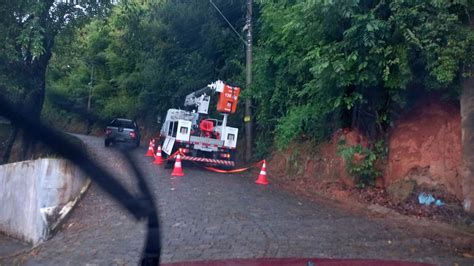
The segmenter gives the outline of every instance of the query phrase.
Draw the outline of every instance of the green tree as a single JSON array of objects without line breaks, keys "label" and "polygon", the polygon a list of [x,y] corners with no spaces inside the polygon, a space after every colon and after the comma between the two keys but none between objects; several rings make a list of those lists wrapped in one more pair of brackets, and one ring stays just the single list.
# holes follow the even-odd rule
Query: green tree
[{"label": "green tree", "polygon": [[[4,41],[0,50],[0,88],[3,95],[7,95],[12,100],[16,102],[20,110],[31,117],[39,120],[44,101],[46,85],[46,69],[51,58],[56,36],[65,29],[83,21],[87,17],[103,13],[109,5],[109,1],[81,1],[81,5],[71,4],[75,1],[60,1],[48,0],[42,1],[26,0],[18,1],[1,1],[0,6],[0,35]],[[22,157],[26,158],[32,142],[23,134]],[[15,128],[12,133],[13,137],[8,145],[10,148],[18,132]],[[6,153],[2,158],[7,159],[10,155]]]},{"label": "green tree", "polygon": [[[68,49],[56,48],[49,77],[49,81],[55,92],[68,96],[78,106],[85,105],[91,76],[94,77],[92,108],[103,117],[123,116],[134,117],[153,122],[157,115],[161,115],[170,107],[180,107],[183,102],[183,96],[218,78],[240,83],[244,50],[241,42],[207,1],[165,1],[159,2],[127,1],[114,7],[109,17],[105,19],[96,19],[75,32],[74,41],[70,42],[68,38],[64,38],[64,44]],[[236,27],[244,24],[243,1],[215,1]],[[70,70],[64,69],[64,58],[75,58]],[[94,76],[92,73],[91,65],[94,65]]]}]

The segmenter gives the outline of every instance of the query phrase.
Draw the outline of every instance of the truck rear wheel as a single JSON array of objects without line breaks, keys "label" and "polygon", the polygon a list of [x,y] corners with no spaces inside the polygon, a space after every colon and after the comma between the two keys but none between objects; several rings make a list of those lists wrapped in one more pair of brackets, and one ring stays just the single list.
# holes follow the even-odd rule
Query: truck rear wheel
[{"label": "truck rear wheel", "polygon": [[164,152],[162,152],[162,156],[165,161],[164,168],[167,169],[171,169],[173,167],[174,163],[174,161],[172,160],[168,160],[168,159],[170,156]]}]

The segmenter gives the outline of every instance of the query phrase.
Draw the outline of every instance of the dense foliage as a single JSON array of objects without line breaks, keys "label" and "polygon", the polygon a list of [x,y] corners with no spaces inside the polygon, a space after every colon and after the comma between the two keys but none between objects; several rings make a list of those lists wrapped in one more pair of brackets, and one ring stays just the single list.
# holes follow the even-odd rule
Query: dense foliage
[{"label": "dense foliage", "polygon": [[[381,138],[399,111],[410,107],[416,97],[423,97],[433,92],[450,97],[457,97],[462,76],[467,74],[473,61],[474,34],[468,27],[474,4],[469,0],[307,0],[303,1],[281,0],[261,0],[255,2],[254,23],[255,29],[253,83],[242,95],[253,99],[257,134],[256,143],[260,152],[276,144],[281,148],[296,140],[306,139],[321,140],[331,135],[335,128],[344,127],[357,128],[372,140]],[[183,102],[183,96],[216,79],[221,79],[244,86],[245,49],[242,42],[208,1],[148,1],[130,0],[117,2],[109,14],[102,14],[82,26],[65,28],[56,38],[47,77],[47,91],[51,103],[66,98],[69,106],[88,107],[103,117],[122,116],[134,117],[152,123],[170,107],[180,107]],[[28,26],[26,21],[17,35],[11,36],[16,30],[5,30],[0,33],[13,40],[33,60],[47,54],[40,42],[43,29]],[[216,4],[239,31],[245,25],[245,0],[215,0]],[[7,84],[15,78],[25,81],[26,72],[16,76],[17,69],[0,75],[0,82]],[[10,41],[0,53],[0,59],[6,62],[12,46]],[[39,1],[25,1],[21,8],[34,8]],[[239,122],[243,118],[240,114],[233,117]]]},{"label": "dense foliage", "polygon": [[[244,47],[225,22],[207,1],[181,1],[129,1],[117,5],[107,19],[97,19],[74,33],[73,39],[67,35],[61,36],[49,73],[51,90],[56,94],[71,95],[75,105],[87,106],[89,92],[92,86],[91,108],[104,117],[125,116],[151,121],[155,120],[157,115],[162,115],[169,107],[181,107],[186,94],[198,89],[218,78],[231,82],[241,83],[242,63]],[[243,24],[243,8],[242,1],[215,1],[235,25]]]},{"label": "dense foliage", "polygon": [[256,82],[252,89],[258,104],[258,119],[260,129],[268,134],[275,132],[278,146],[283,147],[296,138],[307,136],[314,138],[323,138],[336,127],[350,127],[357,128],[373,139],[380,137],[390,124],[391,118],[398,109],[407,106],[416,94],[426,95],[430,91],[437,91],[446,95],[457,95],[460,79],[473,59],[473,47],[474,35],[467,25],[472,4],[466,1],[424,0],[349,0],[345,1],[262,1],[261,34],[258,42]]}]

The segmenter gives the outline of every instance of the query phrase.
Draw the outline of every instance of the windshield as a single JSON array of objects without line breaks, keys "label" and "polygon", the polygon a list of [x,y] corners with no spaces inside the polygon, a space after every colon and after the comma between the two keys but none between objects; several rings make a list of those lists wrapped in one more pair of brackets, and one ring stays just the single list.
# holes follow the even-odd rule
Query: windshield
[{"label": "windshield", "polygon": [[112,127],[127,128],[135,128],[134,123],[132,121],[122,120],[114,120],[113,122],[108,125]]},{"label": "windshield", "polygon": [[150,265],[188,262],[209,263],[313,265],[352,263],[366,265],[399,265],[405,263],[445,265],[473,265],[474,187],[474,8],[473,1],[414,0],[355,0],[351,1],[277,0],[145,1],[141,0],[47,1],[0,1],[0,265]]}]

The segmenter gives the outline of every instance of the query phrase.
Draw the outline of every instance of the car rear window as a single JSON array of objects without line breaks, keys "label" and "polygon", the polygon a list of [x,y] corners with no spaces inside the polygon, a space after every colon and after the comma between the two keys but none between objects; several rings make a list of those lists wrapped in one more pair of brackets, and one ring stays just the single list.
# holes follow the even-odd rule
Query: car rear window
[{"label": "car rear window", "polygon": [[114,121],[109,125],[113,127],[128,128],[134,128],[133,123],[132,121],[114,120],[116,121]]}]

